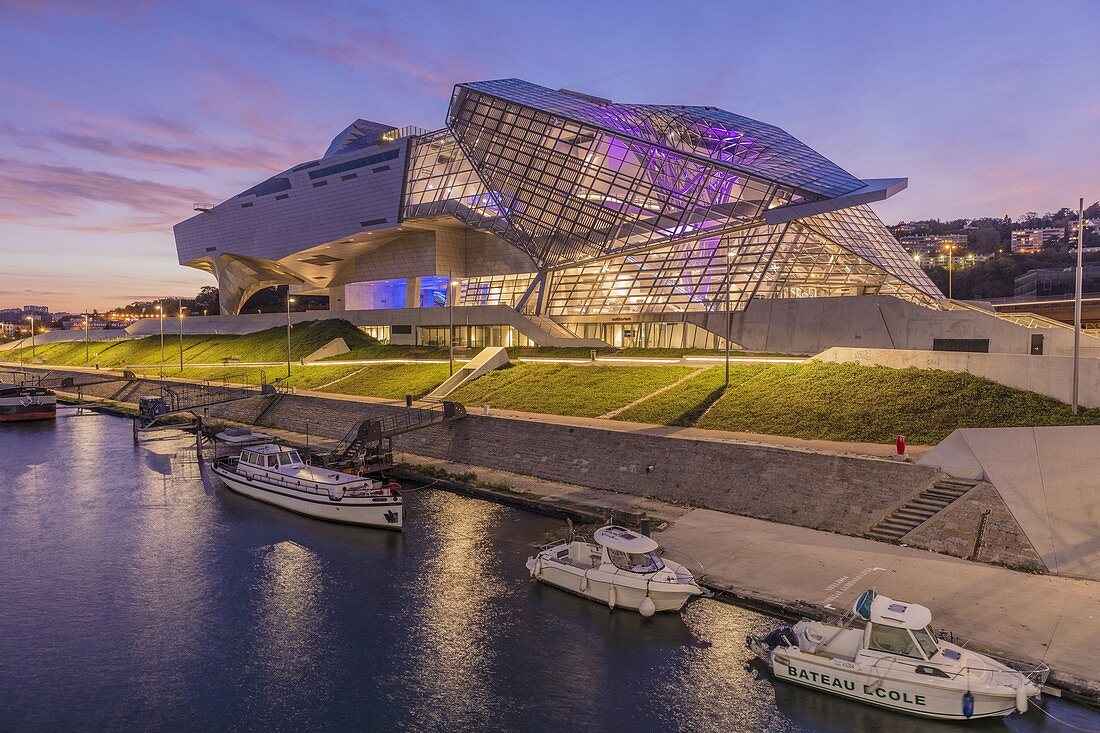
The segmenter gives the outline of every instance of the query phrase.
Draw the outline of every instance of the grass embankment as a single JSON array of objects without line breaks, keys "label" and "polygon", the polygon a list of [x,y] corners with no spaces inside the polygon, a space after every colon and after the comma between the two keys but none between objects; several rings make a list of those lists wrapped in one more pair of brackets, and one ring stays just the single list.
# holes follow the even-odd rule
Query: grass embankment
[{"label": "grass embankment", "polygon": [[527,363],[495,371],[455,391],[449,398],[473,405],[488,404],[497,408],[556,414],[595,417],[628,404],[656,390],[669,385],[691,373],[691,367],[673,366],[584,366],[564,364],[537,364]]},{"label": "grass embankment", "polygon": [[810,362],[805,364],[770,366],[731,390],[716,403],[697,425],[703,428],[758,432],[804,438],[889,443],[899,434],[905,435],[912,444],[935,444],[957,428],[1100,424],[1100,409],[1083,410],[1075,417],[1065,403],[1034,393],[1016,389],[965,373],[934,370],[895,369],[838,363]]},{"label": "grass embankment", "polygon": [[[215,383],[226,382],[253,385],[259,384],[262,378],[272,382],[278,379],[283,383],[298,389],[400,400],[408,393],[418,400],[449,377],[447,364],[397,364],[310,366],[294,364],[290,378],[286,379],[285,367],[243,367],[230,365],[223,367],[187,367],[182,373],[177,369],[165,370],[165,376],[197,380],[208,380]],[[149,376],[159,375],[158,369],[141,369],[136,372]]]},{"label": "grass embankment", "polygon": [[[732,364],[729,390],[723,390],[724,366],[710,368],[661,393],[644,400],[615,416],[620,420],[838,441],[890,443],[901,433],[913,444],[936,444],[957,428],[1100,424],[1100,409],[1087,409],[1073,417],[1068,406],[1046,396],[1007,387],[973,375],[947,371],[887,368],[820,362],[785,365]],[[581,416],[599,416],[677,381],[687,373],[686,367],[592,367],[526,364],[499,371],[459,389],[452,397],[470,404],[489,404],[496,408]]]},{"label": "grass embankment", "polygon": [[[683,426],[692,426],[706,410],[724,394],[724,366],[709,368],[692,378],[660,394],[655,395],[619,413],[614,419],[626,421]],[[739,383],[756,375],[765,366],[749,365],[731,365],[730,376],[731,387],[735,388]]]},{"label": "grass embankment", "polygon": [[[34,355],[44,363],[53,365],[82,366],[98,364],[103,368],[119,368],[125,365],[148,365],[161,363],[161,340],[158,334],[138,339],[113,342],[90,342],[87,362],[84,341],[77,341],[40,345],[33,350],[29,347],[0,353],[0,358],[9,362],[24,360],[31,361]],[[286,327],[277,327],[245,335],[183,335],[183,355],[185,364],[217,363],[226,360],[245,362],[278,362],[286,359]],[[343,338],[350,348],[357,349],[377,345],[376,341],[345,320],[331,319],[296,324],[292,331],[291,359],[297,360],[309,355],[335,338]],[[173,320],[166,319],[165,327],[163,360],[166,365],[178,364],[180,342],[178,333],[172,333]]]}]

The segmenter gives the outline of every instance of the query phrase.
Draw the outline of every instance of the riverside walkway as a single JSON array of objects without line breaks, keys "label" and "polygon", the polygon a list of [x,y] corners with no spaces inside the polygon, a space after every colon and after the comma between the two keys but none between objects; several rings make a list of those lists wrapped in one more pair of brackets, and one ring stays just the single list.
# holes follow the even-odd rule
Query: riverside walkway
[{"label": "riverside walkway", "polygon": [[473,470],[482,482],[505,485],[552,508],[563,507],[598,514],[602,511],[646,512],[662,530],[653,535],[664,546],[687,553],[704,565],[708,587],[729,593],[737,600],[791,613],[847,610],[862,591],[871,586],[888,596],[926,605],[933,611],[933,625],[952,631],[958,641],[1007,658],[1044,661],[1052,668],[1051,683],[1100,700],[1100,637],[1094,632],[1100,616],[1100,582],[1027,573],[892,544],[703,509],[695,509],[650,498],[557,483],[518,474],[403,454],[401,460],[458,474]]}]

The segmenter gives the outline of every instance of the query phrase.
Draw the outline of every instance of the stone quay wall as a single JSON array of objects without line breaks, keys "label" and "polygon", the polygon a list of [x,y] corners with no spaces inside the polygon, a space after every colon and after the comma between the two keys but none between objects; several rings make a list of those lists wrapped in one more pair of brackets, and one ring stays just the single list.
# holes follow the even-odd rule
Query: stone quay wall
[{"label": "stone quay wall", "polygon": [[[863,534],[898,507],[931,486],[940,474],[934,468],[877,459],[758,445],[692,439],[520,419],[472,414],[461,420],[396,437],[394,448],[406,453],[529,475],[547,480],[614,491],[845,534]],[[1042,571],[1028,542],[1011,519],[995,491],[991,489],[970,494],[903,539],[907,544],[965,557],[972,553],[981,508],[993,508],[977,559]],[[204,411],[206,417],[285,430],[339,440],[361,420],[401,412],[403,405],[354,401],[311,395],[289,394],[270,407],[269,398],[251,398],[209,407]],[[156,379],[85,386],[84,395],[134,403],[141,395],[157,393]]]}]

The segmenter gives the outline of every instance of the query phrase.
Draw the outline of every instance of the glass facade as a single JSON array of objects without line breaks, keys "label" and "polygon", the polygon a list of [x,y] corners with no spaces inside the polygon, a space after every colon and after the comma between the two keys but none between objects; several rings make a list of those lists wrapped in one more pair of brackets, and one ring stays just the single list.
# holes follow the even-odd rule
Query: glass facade
[{"label": "glass facade", "polygon": [[417,138],[412,145],[405,205],[405,219],[448,216],[498,236],[530,255],[536,272],[462,279],[460,305],[503,304],[568,322],[573,318],[743,309],[752,297],[811,297],[883,293],[931,305],[941,294],[868,207],[859,205],[778,225],[766,225],[762,214],[771,207],[827,200],[859,189],[865,184],[778,128],[711,107],[623,105],[512,79],[457,85],[445,129]]}]

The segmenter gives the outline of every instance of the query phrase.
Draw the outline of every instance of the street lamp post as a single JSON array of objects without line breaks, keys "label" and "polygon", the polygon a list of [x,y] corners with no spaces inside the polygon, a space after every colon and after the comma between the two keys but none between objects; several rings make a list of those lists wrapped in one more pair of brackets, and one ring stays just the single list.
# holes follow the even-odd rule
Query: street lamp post
[{"label": "street lamp post", "polygon": [[178,309],[179,333],[179,357],[180,371],[182,375],[184,369],[183,348],[183,328],[184,310],[182,306],[182,301],[180,299]]},{"label": "street lamp post", "polygon": [[86,349],[85,360],[86,365],[89,361],[89,315],[87,311],[84,315],[85,344]]},{"label": "street lamp post", "polygon": [[32,360],[36,358],[36,350],[35,327],[35,320],[33,313],[28,316],[31,326],[32,354]]},{"label": "street lamp post", "polygon": [[156,308],[158,312],[158,316],[160,329],[160,352],[159,369],[160,377],[163,378],[164,368],[164,361],[165,357],[164,350],[164,315],[163,304],[158,304]]},{"label": "street lamp post", "polygon": [[454,372],[454,330],[453,303],[452,290],[456,295],[459,280],[449,279],[447,298],[449,328],[448,326],[449,344],[449,372],[452,376]]},{"label": "street lamp post", "polygon": [[948,299],[953,300],[953,256],[954,244],[950,243],[945,243],[945,249],[947,250],[949,259],[949,290]]},{"label": "street lamp post", "polygon": [[732,324],[731,291],[731,284],[732,250],[727,241],[726,260],[726,273],[725,284],[726,306],[725,361],[725,379],[724,386],[728,389],[730,378],[730,345]]},{"label": "street lamp post", "polygon": [[287,378],[290,378],[291,374],[291,313],[290,306],[295,300],[289,296],[289,287],[288,285],[287,306],[286,312],[287,318],[286,328],[287,346]]},{"label": "street lamp post", "polygon": [[1074,320],[1074,336],[1072,396],[1072,414],[1077,415],[1079,408],[1079,391],[1080,343],[1082,312],[1083,269],[1082,258],[1084,239],[1083,196],[1079,201],[1078,233],[1077,244],[1075,277]]}]

